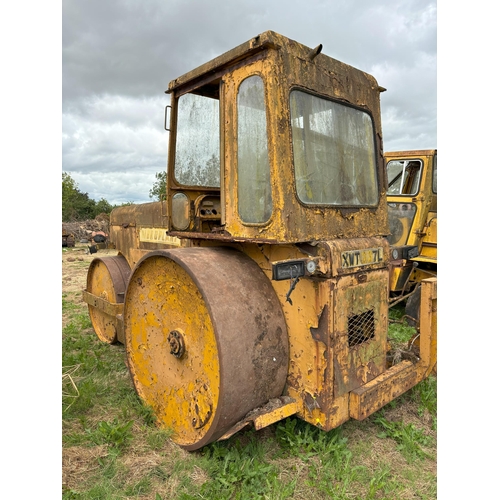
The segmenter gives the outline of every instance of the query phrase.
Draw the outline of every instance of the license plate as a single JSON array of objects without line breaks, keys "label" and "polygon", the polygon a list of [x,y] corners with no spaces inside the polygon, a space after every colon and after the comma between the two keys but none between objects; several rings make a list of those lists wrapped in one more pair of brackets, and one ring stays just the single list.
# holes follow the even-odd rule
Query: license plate
[{"label": "license plate", "polygon": [[383,250],[382,246],[377,248],[366,249],[358,250],[353,250],[342,252],[341,256],[342,262],[342,268],[349,268],[377,264],[383,261]]}]

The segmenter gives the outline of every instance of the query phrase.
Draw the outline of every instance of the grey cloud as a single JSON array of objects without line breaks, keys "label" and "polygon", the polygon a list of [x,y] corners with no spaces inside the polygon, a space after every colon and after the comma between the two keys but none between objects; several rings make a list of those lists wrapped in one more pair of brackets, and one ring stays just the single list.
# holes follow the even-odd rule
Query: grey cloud
[{"label": "grey cloud", "polygon": [[364,0],[312,1],[306,4],[299,0],[210,2],[203,0],[150,0],[143,2],[136,0],[65,0],[62,5],[63,102],[62,167],[74,177],[81,189],[95,199],[103,197],[112,203],[123,201],[148,201],[148,193],[154,181],[154,172],[166,169],[167,134],[163,129],[163,112],[170,99],[164,92],[171,80],[262,32],[271,29],[311,47],[322,43],[324,53],[370,73],[388,90],[381,97],[382,121],[385,149],[436,147],[436,1],[418,0]]}]

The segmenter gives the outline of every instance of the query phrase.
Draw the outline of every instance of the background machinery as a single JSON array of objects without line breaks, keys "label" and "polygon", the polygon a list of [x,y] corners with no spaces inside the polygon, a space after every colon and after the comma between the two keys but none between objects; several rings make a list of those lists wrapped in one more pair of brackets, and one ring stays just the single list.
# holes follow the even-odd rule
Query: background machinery
[{"label": "background machinery", "polygon": [[413,151],[385,152],[384,157],[386,161],[388,181],[387,197],[390,234],[388,238],[391,248],[391,260],[390,287],[393,305],[406,297],[406,313],[411,324],[418,324],[420,301],[420,282],[424,279],[437,276],[437,150],[415,150]]},{"label": "background machinery", "polygon": [[383,155],[379,95],[382,90],[373,77],[321,53],[322,45],[312,49],[269,30],[169,83],[171,105],[166,108],[165,127],[170,133],[166,201],[118,208],[112,211],[109,240],[119,252],[117,257],[96,258],[90,265],[84,299],[88,304],[95,331],[103,341],[125,343],[129,370],[139,397],[155,411],[159,425],[173,429],[173,441],[190,451],[217,440],[225,439],[250,424],[259,429],[294,414],[327,432],[351,418],[362,420],[428,376],[436,362],[436,279],[422,280],[421,342],[418,362],[404,360],[392,367],[388,361],[387,327],[388,323],[390,248],[386,193],[387,180]]}]

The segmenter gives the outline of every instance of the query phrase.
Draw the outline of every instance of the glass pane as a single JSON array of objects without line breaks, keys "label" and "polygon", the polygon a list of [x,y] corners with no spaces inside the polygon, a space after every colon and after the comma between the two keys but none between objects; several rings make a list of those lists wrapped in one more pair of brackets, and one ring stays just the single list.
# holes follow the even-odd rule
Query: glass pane
[{"label": "glass pane", "polygon": [[264,85],[262,79],[258,76],[253,76],[246,79],[241,83],[238,93],[238,168],[238,208],[241,219],[245,222],[252,223],[264,223],[270,218],[272,211],[272,200],[270,178],[270,169],[268,155],[266,118],[264,92]]},{"label": "glass pane", "polygon": [[368,113],[299,91],[293,90],[290,96],[293,148],[296,186],[299,199],[306,204],[322,204],[346,206],[373,206],[378,204],[378,191],[374,142],[374,132],[372,120]]},{"label": "glass pane", "polygon": [[416,212],[416,207],[414,204],[404,203],[391,203],[388,204],[388,213],[389,229],[391,233],[387,238],[391,246],[398,246],[405,245],[407,242],[413,220]]},{"label": "glass pane", "polygon": [[220,160],[219,113],[219,100],[192,94],[185,94],[179,98],[177,113],[177,130],[175,164],[175,178],[180,184],[193,186],[214,187],[220,187]]},{"label": "glass pane", "polygon": [[413,195],[417,193],[419,188],[420,179],[422,164],[420,160],[393,160],[387,163],[388,187],[388,195]]},{"label": "glass pane", "polygon": [[400,194],[401,181],[404,162],[402,161],[393,161],[388,162],[387,166],[388,186],[388,194],[394,195],[395,194]]}]

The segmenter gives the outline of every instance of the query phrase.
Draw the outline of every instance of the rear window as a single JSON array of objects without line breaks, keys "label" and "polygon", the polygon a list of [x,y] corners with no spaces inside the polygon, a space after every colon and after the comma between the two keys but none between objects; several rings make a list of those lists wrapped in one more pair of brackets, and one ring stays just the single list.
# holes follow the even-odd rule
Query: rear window
[{"label": "rear window", "polygon": [[293,90],[290,95],[291,120],[296,189],[298,197],[303,204],[345,206],[376,206],[378,202],[378,186],[376,168],[374,130],[372,118],[367,112],[298,90]]}]

